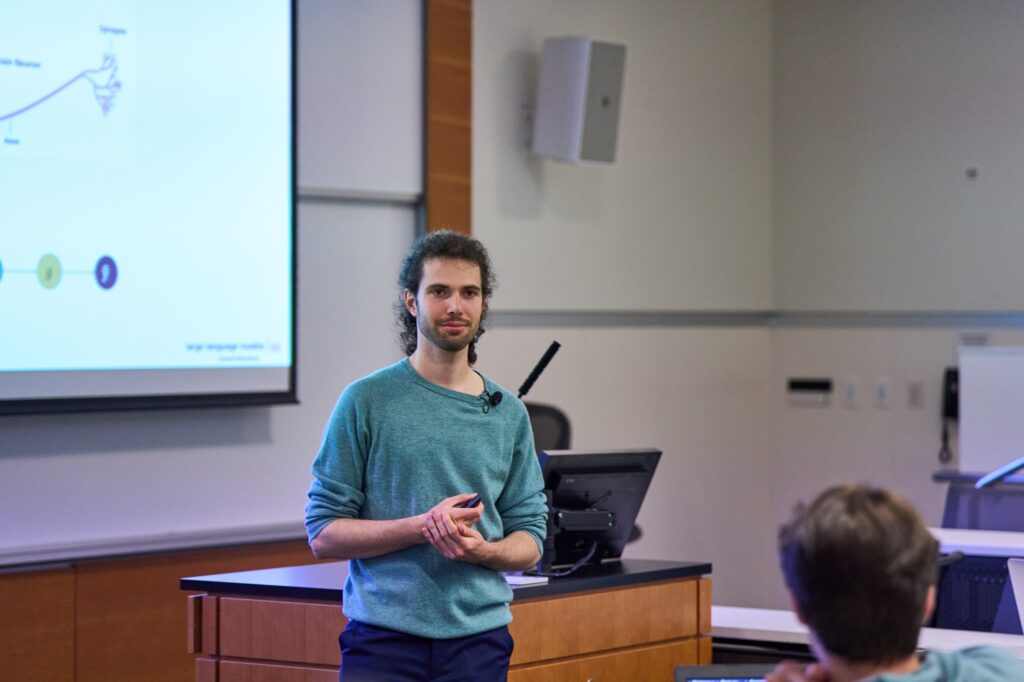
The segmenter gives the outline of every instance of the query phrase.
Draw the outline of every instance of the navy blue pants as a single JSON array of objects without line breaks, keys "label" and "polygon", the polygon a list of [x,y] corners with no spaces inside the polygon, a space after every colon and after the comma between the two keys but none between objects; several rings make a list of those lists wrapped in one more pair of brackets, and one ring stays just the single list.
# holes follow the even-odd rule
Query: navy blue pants
[{"label": "navy blue pants", "polygon": [[341,682],[503,682],[507,679],[509,661],[513,648],[513,640],[505,626],[474,635],[450,639],[432,639],[415,636],[350,620],[339,638],[342,657],[340,676]]}]

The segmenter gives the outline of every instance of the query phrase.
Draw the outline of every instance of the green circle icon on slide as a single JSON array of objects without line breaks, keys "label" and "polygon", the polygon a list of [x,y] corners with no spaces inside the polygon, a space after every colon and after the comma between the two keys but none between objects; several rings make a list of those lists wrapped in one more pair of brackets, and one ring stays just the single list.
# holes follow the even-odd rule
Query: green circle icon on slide
[{"label": "green circle icon on slide", "polygon": [[60,261],[52,254],[46,254],[41,258],[37,267],[37,275],[40,283],[44,288],[51,289],[55,288],[60,283],[62,272]]}]

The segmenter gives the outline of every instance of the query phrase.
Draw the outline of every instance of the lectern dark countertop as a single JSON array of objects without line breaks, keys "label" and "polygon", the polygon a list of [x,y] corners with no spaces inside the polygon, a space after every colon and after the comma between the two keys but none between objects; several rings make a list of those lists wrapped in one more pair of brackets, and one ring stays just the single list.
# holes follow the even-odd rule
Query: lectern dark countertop
[{"label": "lectern dark countertop", "polygon": [[[180,589],[221,594],[341,601],[344,585],[348,575],[348,563],[342,560],[308,565],[181,578]],[[513,599],[523,599],[565,595],[583,591],[623,587],[656,581],[705,576],[711,573],[711,564],[635,559],[622,559],[585,567],[572,576],[551,579],[545,584],[514,587]]]}]

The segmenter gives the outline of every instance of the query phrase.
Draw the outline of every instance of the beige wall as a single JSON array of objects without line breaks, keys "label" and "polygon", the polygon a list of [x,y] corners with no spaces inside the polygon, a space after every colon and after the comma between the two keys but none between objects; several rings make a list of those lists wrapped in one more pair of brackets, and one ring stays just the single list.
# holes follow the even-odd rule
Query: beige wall
[{"label": "beige wall", "polygon": [[762,328],[582,328],[558,327],[550,328],[496,328],[482,340],[480,367],[509,389],[515,391],[553,338],[563,346],[527,398],[562,406],[570,413],[575,448],[658,447],[664,452],[638,522],[644,532],[641,540],[627,548],[627,556],[713,562],[716,603],[762,604],[776,582],[770,534],[764,531],[764,513],[773,494],[768,486],[755,483],[773,470],[769,402],[770,333]]},{"label": "beige wall", "polygon": [[[598,311],[762,310],[771,306],[770,254],[770,22],[768,2],[505,2],[478,0],[474,6],[474,232],[492,249],[500,285],[492,307],[498,311],[570,311],[566,322],[497,326],[482,343],[481,369],[515,390],[553,338],[564,347],[528,397],[564,406],[572,416],[575,448],[659,446],[665,454],[639,520],[645,536],[627,551],[634,556],[714,562],[716,601],[762,604],[775,581],[770,537],[750,519],[763,519],[771,490],[748,482],[771,466],[770,403],[771,334],[764,326],[650,326],[641,315],[634,324],[578,327],[571,313]],[[543,37],[579,33],[628,45],[617,162],[572,166],[535,158],[527,152],[529,118],[522,113],[532,105]],[[751,559],[765,567],[751,571]]]},{"label": "beige wall", "polygon": [[[1022,177],[1024,173],[1024,29],[1024,4],[1016,0],[857,0],[778,0],[773,6],[774,36],[775,262],[776,306],[784,310],[1014,310],[1024,307],[1024,272],[1017,257],[1024,249]],[[977,180],[967,178],[967,168],[977,168]]]},{"label": "beige wall", "polygon": [[[770,16],[767,0],[709,0],[681,2],[617,2],[581,0],[479,0],[474,4],[473,231],[493,250],[504,290],[495,305],[504,310],[761,310],[771,306]],[[569,165],[539,159],[528,153],[529,110],[533,105],[543,37],[580,33],[628,45],[616,163]]]},{"label": "beige wall", "polygon": [[[564,346],[529,397],[563,406],[572,416],[576,447],[655,445],[666,455],[641,515],[645,537],[626,551],[633,556],[713,561],[716,604],[786,607],[774,553],[775,530],[794,504],[833,483],[859,479],[893,487],[912,498],[931,524],[939,524],[945,488],[930,479],[940,467],[940,387],[943,368],[954,363],[961,332],[987,333],[992,343],[1020,343],[1024,336],[981,316],[962,322],[925,316],[869,314],[875,311],[1001,310],[1019,304],[1021,269],[1012,267],[1024,239],[1012,223],[1019,203],[1019,110],[1020,4],[1008,2],[681,1],[624,3],[607,0],[508,3],[478,0],[474,7],[474,231],[493,249],[501,282],[494,308],[508,313],[483,342],[481,367],[515,389],[553,338]],[[628,44],[618,160],[612,165],[565,165],[533,158],[526,150],[523,105],[531,100],[543,36],[582,34]],[[856,387],[853,405],[837,394],[827,408],[790,403],[784,385],[793,376],[819,376]],[[855,319],[812,314],[825,311],[866,311]],[[890,389],[884,408],[873,400],[878,382]],[[964,170],[979,165],[981,179],[967,186]],[[921,403],[909,405],[908,385],[921,387]],[[726,316],[701,314],[713,310],[737,312],[740,324]]]}]

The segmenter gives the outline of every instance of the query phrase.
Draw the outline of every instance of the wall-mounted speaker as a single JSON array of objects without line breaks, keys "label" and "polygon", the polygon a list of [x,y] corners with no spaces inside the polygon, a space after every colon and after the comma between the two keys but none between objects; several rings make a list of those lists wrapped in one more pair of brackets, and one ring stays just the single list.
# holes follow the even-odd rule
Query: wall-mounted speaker
[{"label": "wall-mounted speaker", "polygon": [[533,152],[543,156],[574,163],[582,160],[612,162],[615,156],[626,49],[624,45],[595,41],[583,35],[544,39],[532,145]]}]

